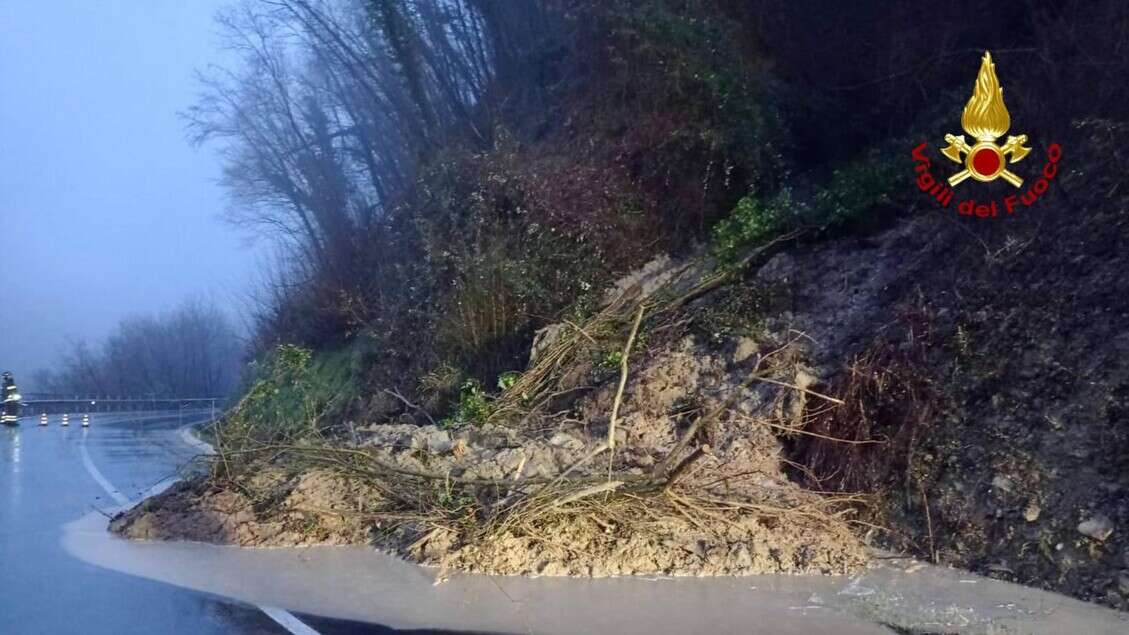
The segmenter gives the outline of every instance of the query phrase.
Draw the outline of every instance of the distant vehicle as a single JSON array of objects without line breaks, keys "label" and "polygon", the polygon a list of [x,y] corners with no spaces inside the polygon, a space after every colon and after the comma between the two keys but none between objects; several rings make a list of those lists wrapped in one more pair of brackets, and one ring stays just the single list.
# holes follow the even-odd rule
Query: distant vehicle
[{"label": "distant vehicle", "polygon": [[12,372],[6,371],[2,375],[2,392],[3,402],[0,411],[0,424],[12,426],[18,425],[19,413],[19,409],[21,397],[15,384]]}]

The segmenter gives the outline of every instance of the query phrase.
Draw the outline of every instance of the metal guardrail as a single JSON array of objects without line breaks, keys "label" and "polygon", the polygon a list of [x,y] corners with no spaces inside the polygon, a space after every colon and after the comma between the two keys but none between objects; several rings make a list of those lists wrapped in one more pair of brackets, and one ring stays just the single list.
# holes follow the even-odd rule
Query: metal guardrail
[{"label": "metal guardrail", "polygon": [[42,398],[47,395],[37,394],[34,398],[21,400],[21,415],[28,416],[47,414],[76,414],[110,412],[161,411],[176,411],[181,412],[187,409],[210,409],[214,416],[217,401],[223,401],[219,398],[138,398],[134,397],[118,398],[79,397],[75,396],[48,398]]}]

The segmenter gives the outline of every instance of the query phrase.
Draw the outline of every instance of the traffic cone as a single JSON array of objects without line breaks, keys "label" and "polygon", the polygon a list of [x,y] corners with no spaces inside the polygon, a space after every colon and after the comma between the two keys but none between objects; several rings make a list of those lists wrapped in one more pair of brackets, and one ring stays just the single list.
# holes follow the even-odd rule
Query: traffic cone
[{"label": "traffic cone", "polygon": [[87,414],[83,414],[82,419],[82,427],[89,427],[89,415]]},{"label": "traffic cone", "polygon": [[64,413],[62,416],[61,426],[69,426],[69,415]]},{"label": "traffic cone", "polygon": [[39,426],[47,426],[48,424],[48,417],[46,413],[41,413],[41,416],[39,420]]}]

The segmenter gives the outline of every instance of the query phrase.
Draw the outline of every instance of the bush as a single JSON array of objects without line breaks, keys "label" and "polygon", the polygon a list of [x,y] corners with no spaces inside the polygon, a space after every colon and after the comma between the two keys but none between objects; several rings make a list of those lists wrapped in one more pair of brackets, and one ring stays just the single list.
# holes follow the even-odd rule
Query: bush
[{"label": "bush", "polygon": [[478,381],[472,379],[465,382],[462,387],[459,398],[459,402],[455,413],[439,422],[440,427],[449,429],[472,425],[481,425],[487,422],[494,411],[494,406],[492,401]]},{"label": "bush", "polygon": [[907,182],[913,168],[897,159],[883,158],[897,154],[889,152],[880,155],[875,153],[862,160],[851,163],[833,172],[828,184],[806,200],[797,200],[790,188],[784,188],[771,198],[763,199],[752,193],[740,199],[728,217],[718,222],[713,229],[713,253],[722,264],[732,264],[748,250],[784,232],[796,229],[812,229],[821,237],[833,236],[843,232],[876,228],[883,219],[880,211],[911,195],[916,190]]},{"label": "bush", "polygon": [[309,349],[291,345],[280,345],[268,358],[252,363],[251,370],[257,375],[243,398],[222,423],[217,434],[218,449],[223,454],[258,448],[269,444],[289,443],[320,435],[330,427],[322,423],[327,420],[336,422],[336,416],[341,414],[358,395],[354,354],[350,349],[315,354]]},{"label": "bush", "polygon": [[598,244],[582,239],[586,230],[582,222],[571,228],[555,225],[541,202],[528,194],[508,149],[485,155],[453,155],[430,167],[422,182],[420,232],[424,240],[429,267],[435,276],[438,295],[434,316],[435,346],[441,361],[459,368],[483,383],[493,382],[501,372],[525,366],[534,328],[555,319],[560,312],[593,287],[602,287],[614,272],[605,268]]},{"label": "bush", "polygon": [[715,8],[671,0],[615,0],[592,12],[602,17],[601,50],[606,50],[605,72],[598,85],[604,104],[603,125],[619,124],[623,138],[614,142],[630,155],[639,184],[651,199],[670,249],[682,247],[703,234],[740,196],[746,185],[769,191],[779,185],[782,146],[786,145],[786,133],[775,108],[776,98],[761,55],[751,44],[749,28]]},{"label": "bush", "polygon": [[732,264],[748,249],[769,239],[786,226],[792,205],[790,191],[785,190],[774,198],[765,201],[752,194],[747,195],[739,200],[729,217],[716,224],[713,231],[713,251],[716,258],[724,264]]},{"label": "bush", "polygon": [[873,227],[879,219],[876,210],[890,205],[915,190],[907,181],[913,170],[907,163],[875,154],[835,170],[828,186],[816,193],[804,220],[822,231],[836,229]]}]

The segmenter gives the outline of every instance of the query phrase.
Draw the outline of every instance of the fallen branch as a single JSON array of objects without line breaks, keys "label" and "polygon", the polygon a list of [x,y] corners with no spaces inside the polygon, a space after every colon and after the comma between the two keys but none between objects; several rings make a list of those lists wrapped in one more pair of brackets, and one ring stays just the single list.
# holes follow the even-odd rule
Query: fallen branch
[{"label": "fallen branch", "polygon": [[621,481],[608,481],[577,491],[572,494],[553,502],[552,507],[557,508],[596,494],[615,491],[625,484]]},{"label": "fallen branch", "polygon": [[437,425],[436,422],[428,412],[420,406],[416,405],[411,402],[397,391],[386,389],[382,391],[397,399],[410,408],[423,414],[432,425]]},{"label": "fallen branch", "polygon": [[668,490],[689,470],[687,469],[703,456],[710,453],[709,445],[704,445],[697,448],[672,471],[664,486],[664,490]]},{"label": "fallen branch", "polygon": [[598,345],[595,339],[590,336],[584,328],[567,319],[562,319],[563,323],[573,328],[586,338],[590,342],[594,345]]},{"label": "fallen branch", "polygon": [[802,234],[804,230],[795,230],[788,233],[781,235],[762,245],[751,250],[731,267],[711,277],[686,293],[663,307],[662,311],[669,311],[679,308],[692,301],[722,286],[749,265],[752,261],[768,252],[781,243],[797,238]]},{"label": "fallen branch", "polygon": [[757,380],[763,382],[789,388],[820,398],[839,405],[845,404],[845,401],[792,384],[764,377],[761,377]]},{"label": "fallen branch", "polygon": [[619,410],[621,406],[623,394],[627,380],[629,367],[629,357],[646,308],[646,303],[641,303],[639,307],[629,335],[620,359],[620,376],[617,390],[614,399],[609,423],[607,444],[608,448],[614,452],[616,442],[615,435]]}]

